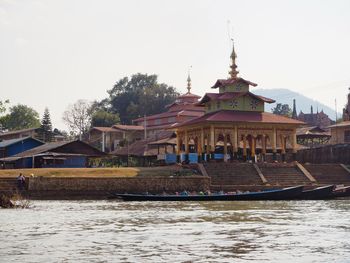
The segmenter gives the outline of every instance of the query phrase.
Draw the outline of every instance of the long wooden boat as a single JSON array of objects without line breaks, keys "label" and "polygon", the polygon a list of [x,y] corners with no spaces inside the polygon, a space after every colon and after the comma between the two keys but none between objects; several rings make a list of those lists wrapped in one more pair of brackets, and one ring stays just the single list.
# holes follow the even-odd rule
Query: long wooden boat
[{"label": "long wooden boat", "polygon": [[145,194],[147,195],[139,194],[120,194],[116,193],[112,197],[126,201],[239,201],[262,200],[290,200],[295,198],[301,195],[304,186],[295,186],[281,189],[261,191],[259,192],[239,193],[235,194],[221,194],[199,195],[155,195]]},{"label": "long wooden boat", "polygon": [[326,186],[318,187],[314,189],[308,190],[303,191],[302,193],[298,198],[298,199],[307,200],[312,200],[329,199],[334,197],[333,195],[333,191],[335,187],[335,185],[328,185]]},{"label": "long wooden boat", "polygon": [[350,195],[350,186],[347,186],[343,187],[336,187],[333,191],[333,196],[336,197],[349,197]]}]

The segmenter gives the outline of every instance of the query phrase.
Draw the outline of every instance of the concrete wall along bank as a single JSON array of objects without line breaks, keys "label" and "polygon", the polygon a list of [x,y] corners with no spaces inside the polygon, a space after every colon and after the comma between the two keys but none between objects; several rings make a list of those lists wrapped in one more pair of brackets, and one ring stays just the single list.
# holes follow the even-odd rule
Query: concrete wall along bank
[{"label": "concrete wall along bank", "polygon": [[181,191],[185,189],[188,191],[198,191],[205,190],[210,188],[210,178],[203,176],[175,177],[148,177],[137,177],[115,178],[87,178],[82,177],[78,178],[72,177],[61,178],[57,177],[38,177],[30,178],[28,186],[29,191],[43,192],[46,191],[103,191],[125,193],[123,192],[132,193],[141,193],[147,191],[153,193],[160,193],[164,191],[172,192]]}]

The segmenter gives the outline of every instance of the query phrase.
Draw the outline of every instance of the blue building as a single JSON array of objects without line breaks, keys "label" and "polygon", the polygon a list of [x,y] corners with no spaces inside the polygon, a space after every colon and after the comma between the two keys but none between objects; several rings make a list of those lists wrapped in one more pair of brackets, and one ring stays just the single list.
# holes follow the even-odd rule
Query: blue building
[{"label": "blue building", "polygon": [[20,153],[4,158],[0,158],[0,164],[2,164],[3,168],[77,168],[88,167],[88,158],[101,157],[106,155],[106,154],[93,147],[88,144],[78,140],[74,141],[56,142],[47,143]]},{"label": "blue building", "polygon": [[29,150],[44,144],[44,142],[38,140],[31,137],[24,137],[26,138],[21,138],[6,140],[0,141],[0,158],[3,158],[15,155],[22,152]]}]

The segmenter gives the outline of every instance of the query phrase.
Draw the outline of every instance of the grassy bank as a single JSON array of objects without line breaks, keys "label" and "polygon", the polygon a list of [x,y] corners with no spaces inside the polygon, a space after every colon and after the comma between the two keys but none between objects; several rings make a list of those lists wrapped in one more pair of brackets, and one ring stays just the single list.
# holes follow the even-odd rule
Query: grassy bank
[{"label": "grassy bank", "polygon": [[32,173],[34,176],[53,177],[124,177],[147,176],[169,176],[175,174],[173,173],[181,168],[175,165],[174,166],[152,167],[132,167],[110,168],[47,168],[25,169],[10,169],[0,170],[0,177],[17,177],[21,173],[29,177]]}]

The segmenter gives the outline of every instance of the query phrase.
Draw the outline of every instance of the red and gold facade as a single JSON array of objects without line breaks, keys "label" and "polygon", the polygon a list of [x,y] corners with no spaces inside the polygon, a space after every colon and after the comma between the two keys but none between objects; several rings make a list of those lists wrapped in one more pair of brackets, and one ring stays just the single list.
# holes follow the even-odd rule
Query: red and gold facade
[{"label": "red and gold facade", "polygon": [[264,112],[264,104],[276,102],[274,100],[253,94],[249,90],[250,86],[256,86],[256,84],[246,80],[237,76],[236,56],[234,48],[231,55],[232,63],[229,79],[219,79],[212,88],[219,89],[219,93],[207,93],[198,104],[205,107],[206,111],[205,115],[180,124],[175,127],[177,135],[177,154],[185,153],[187,156],[190,152],[198,154],[199,158],[207,160],[214,157],[215,152],[220,152],[223,156],[224,161],[237,158],[245,160],[250,158],[255,161],[257,153],[264,159],[267,152],[273,153],[273,159],[276,159],[276,154],[280,152],[283,161],[287,150],[296,153],[297,149],[296,134],[296,128],[303,124],[303,122],[290,118],[266,112]]}]

